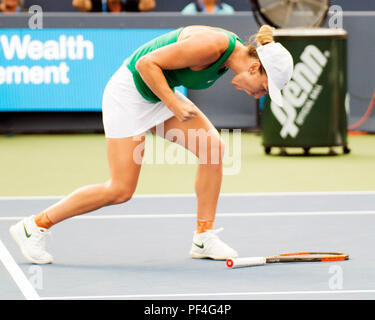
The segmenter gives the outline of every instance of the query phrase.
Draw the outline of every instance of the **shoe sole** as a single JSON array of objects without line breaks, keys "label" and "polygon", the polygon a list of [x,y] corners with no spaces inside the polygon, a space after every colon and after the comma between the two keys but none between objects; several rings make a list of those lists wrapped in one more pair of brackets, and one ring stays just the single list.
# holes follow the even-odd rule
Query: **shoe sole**
[{"label": "shoe sole", "polygon": [[32,258],[23,250],[23,245],[22,247],[21,241],[17,235],[17,233],[15,229],[15,226],[11,226],[9,230],[10,234],[13,239],[17,244],[20,249],[22,254],[30,263],[37,264],[50,264],[53,262],[51,261],[39,261]]},{"label": "shoe sole", "polygon": [[231,258],[235,258],[238,256],[234,257],[235,256],[230,257],[214,256],[201,254],[194,252],[190,252],[190,256],[195,259],[205,259],[222,260],[226,260]]}]

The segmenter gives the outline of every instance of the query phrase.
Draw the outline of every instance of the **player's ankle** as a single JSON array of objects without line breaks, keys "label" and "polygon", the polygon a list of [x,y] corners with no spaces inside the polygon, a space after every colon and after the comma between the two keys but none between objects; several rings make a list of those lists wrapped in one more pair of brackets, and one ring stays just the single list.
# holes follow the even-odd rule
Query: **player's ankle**
[{"label": "player's ankle", "polygon": [[49,218],[47,214],[48,213],[42,212],[35,216],[35,224],[39,227],[47,229],[51,228],[54,224]]},{"label": "player's ankle", "polygon": [[203,220],[197,219],[197,222],[196,233],[203,233],[207,231],[207,230],[211,230],[213,229],[214,221]]}]

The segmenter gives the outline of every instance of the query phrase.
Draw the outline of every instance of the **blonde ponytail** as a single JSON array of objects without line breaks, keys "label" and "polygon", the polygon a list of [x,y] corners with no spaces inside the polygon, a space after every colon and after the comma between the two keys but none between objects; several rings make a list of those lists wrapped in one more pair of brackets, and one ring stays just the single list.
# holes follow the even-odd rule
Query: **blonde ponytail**
[{"label": "blonde ponytail", "polygon": [[274,28],[268,25],[265,25],[261,26],[257,34],[250,37],[248,42],[247,45],[250,56],[257,57],[256,48],[260,46],[265,45],[274,41],[273,34],[273,32]]},{"label": "blonde ponytail", "polygon": [[258,46],[265,45],[274,41],[273,34],[273,30],[275,29],[268,25],[264,25],[260,27],[260,28],[257,35],[255,37]]},{"label": "blonde ponytail", "polygon": [[[268,25],[264,25],[262,26],[261,26],[257,34],[251,36],[247,45],[247,47],[248,53],[250,57],[258,59],[260,62],[258,55],[256,46],[260,46],[265,45],[274,41],[273,34],[273,32],[274,28]],[[260,73],[265,73],[264,67],[261,64],[260,69]]]}]

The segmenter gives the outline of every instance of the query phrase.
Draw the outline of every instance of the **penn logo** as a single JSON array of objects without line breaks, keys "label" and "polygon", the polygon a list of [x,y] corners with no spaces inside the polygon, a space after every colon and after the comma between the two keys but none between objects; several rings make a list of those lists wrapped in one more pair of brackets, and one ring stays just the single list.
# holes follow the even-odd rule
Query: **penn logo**
[{"label": "penn logo", "polygon": [[272,112],[282,127],[280,132],[280,136],[285,139],[290,135],[293,139],[297,136],[308,115],[313,107],[316,100],[319,96],[323,87],[317,83],[328,61],[329,52],[322,53],[315,45],[308,45],[304,50],[300,57],[300,61],[295,65],[293,75],[290,81],[288,82],[283,90],[283,106],[279,106],[271,101],[271,108]]}]

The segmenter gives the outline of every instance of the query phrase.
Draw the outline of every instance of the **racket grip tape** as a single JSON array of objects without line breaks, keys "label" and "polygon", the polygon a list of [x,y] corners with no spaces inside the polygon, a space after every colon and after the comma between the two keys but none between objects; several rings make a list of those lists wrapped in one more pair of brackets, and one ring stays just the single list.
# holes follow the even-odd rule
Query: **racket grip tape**
[{"label": "racket grip tape", "polygon": [[232,268],[236,268],[254,266],[265,265],[266,263],[266,258],[264,257],[245,257],[241,258],[237,258],[227,259],[226,262],[227,267]]}]

